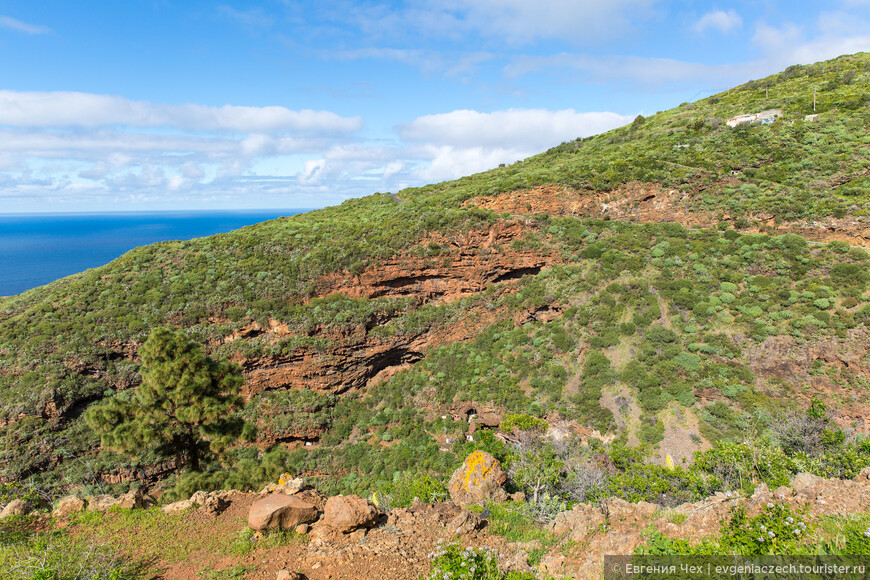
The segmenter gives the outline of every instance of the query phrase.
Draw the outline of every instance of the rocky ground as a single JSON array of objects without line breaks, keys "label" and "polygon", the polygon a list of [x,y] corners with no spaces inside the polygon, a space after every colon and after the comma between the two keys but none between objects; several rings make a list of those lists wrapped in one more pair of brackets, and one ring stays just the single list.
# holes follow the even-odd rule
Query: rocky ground
[{"label": "rocky ground", "polygon": [[[120,497],[64,498],[43,525],[64,528],[75,535],[113,544],[128,558],[145,562],[156,578],[171,580],[217,578],[330,580],[344,578],[418,579],[430,572],[430,555],[438,545],[455,541],[464,546],[488,546],[498,552],[502,569],[535,572],[540,577],[599,578],[604,554],[631,554],[652,529],[670,537],[695,541],[717,533],[735,506],[745,506],[750,517],[775,500],[805,511],[810,520],[824,516],[867,513],[870,502],[870,467],[853,480],[828,480],[802,472],[787,485],[771,491],[762,483],[750,497],[721,493],[704,500],[667,509],[643,501],[635,504],[613,498],[593,504],[582,503],[557,515],[551,523],[539,522],[539,540],[508,541],[505,526],[475,504],[508,500],[500,485],[504,480],[500,467],[488,454],[477,452],[455,473],[450,485],[452,502],[415,505],[383,511],[367,499],[356,496],[325,496],[296,479],[267,487],[258,494],[234,491],[198,492],[190,499],[157,508],[140,489]],[[28,511],[23,502],[13,502],[5,507],[0,517]],[[88,512],[101,512],[99,521],[82,516]]]}]

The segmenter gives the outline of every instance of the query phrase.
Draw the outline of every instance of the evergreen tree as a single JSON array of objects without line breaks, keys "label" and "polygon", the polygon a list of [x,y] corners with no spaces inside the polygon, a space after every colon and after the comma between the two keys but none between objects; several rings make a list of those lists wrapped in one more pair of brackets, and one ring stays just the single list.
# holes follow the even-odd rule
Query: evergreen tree
[{"label": "evergreen tree", "polygon": [[189,339],[182,331],[163,327],[154,329],[140,350],[142,383],[133,393],[123,392],[88,411],[85,416],[87,424],[100,434],[102,446],[135,455],[146,450],[153,450],[158,456],[166,458],[176,457],[176,466],[188,466],[195,471],[200,470],[200,461],[211,452],[219,453],[240,434],[242,422],[230,419],[230,410],[241,402],[238,392],[244,380],[238,365],[214,361],[207,357],[199,345]]}]

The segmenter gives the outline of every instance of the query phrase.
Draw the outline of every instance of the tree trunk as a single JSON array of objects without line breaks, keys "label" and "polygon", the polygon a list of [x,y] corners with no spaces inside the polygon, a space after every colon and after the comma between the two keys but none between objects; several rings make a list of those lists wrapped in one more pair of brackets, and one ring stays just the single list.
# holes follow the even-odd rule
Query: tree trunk
[{"label": "tree trunk", "polygon": [[193,426],[188,426],[188,451],[190,458],[191,469],[195,472],[200,470],[197,441],[194,433]]}]

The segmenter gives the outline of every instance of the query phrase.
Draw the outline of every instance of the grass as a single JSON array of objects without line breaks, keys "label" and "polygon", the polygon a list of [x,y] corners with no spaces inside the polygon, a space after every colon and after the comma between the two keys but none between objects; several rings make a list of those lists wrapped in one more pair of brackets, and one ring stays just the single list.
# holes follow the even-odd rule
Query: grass
[{"label": "grass", "polygon": [[[485,509],[490,511],[490,515],[486,518],[489,522],[488,531],[493,534],[503,537],[511,542],[523,543],[534,541],[540,542],[544,548],[550,547],[558,543],[559,537],[546,531],[541,524],[528,514],[527,504],[523,502],[515,502],[511,501],[504,503],[488,503]],[[480,513],[485,508],[478,506],[469,506],[470,510]]]},{"label": "grass", "polygon": [[13,516],[0,522],[0,566],[4,580],[134,580],[150,577],[150,562],[146,559],[132,559],[126,556],[117,544],[111,540],[102,541],[73,534],[63,530],[42,531],[39,521],[33,516]]},{"label": "grass", "polygon": [[220,580],[243,579],[248,572],[252,572],[256,570],[256,567],[252,565],[244,566],[244,564],[223,570],[215,570],[210,567],[204,569],[197,574],[204,580]]},{"label": "grass", "polygon": [[[118,547],[126,552],[148,560],[160,560],[170,563],[180,562],[188,559],[196,552],[202,551],[230,555],[232,551],[234,529],[247,527],[242,518],[237,518],[237,526],[221,527],[211,527],[183,514],[165,514],[158,508],[131,510],[110,510],[106,512],[82,512],[72,517],[70,529],[75,535],[97,542],[116,541]],[[204,527],[209,527],[208,533],[204,533]]]},{"label": "grass", "polygon": [[672,509],[666,509],[661,511],[657,510],[653,515],[653,519],[664,518],[670,523],[679,525],[686,521],[688,517],[685,513]]},{"label": "grass", "polygon": [[835,554],[856,554],[865,555],[870,554],[870,537],[866,535],[870,527],[870,514],[866,513],[824,516],[819,519],[813,540],[821,546],[824,553]]},{"label": "grass", "polygon": [[264,533],[256,532],[246,527],[240,530],[235,540],[230,546],[228,550],[231,554],[239,556],[248,554],[255,550],[268,550],[293,544],[305,544],[308,540],[308,536],[289,530],[272,531]]}]

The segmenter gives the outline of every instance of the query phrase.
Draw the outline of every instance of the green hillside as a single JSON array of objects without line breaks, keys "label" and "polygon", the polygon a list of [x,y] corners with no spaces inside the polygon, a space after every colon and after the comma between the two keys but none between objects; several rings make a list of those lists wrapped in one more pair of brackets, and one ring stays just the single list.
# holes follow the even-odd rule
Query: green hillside
[{"label": "green hillside", "polygon": [[[614,462],[614,472],[627,478],[644,453],[690,459],[692,452],[719,443],[712,453],[743,453],[746,436],[771,440],[779,477],[799,471],[850,477],[870,462],[870,452],[860,433],[870,402],[868,252],[848,243],[817,244],[776,227],[836,218],[862,224],[870,208],[870,54],[858,54],[786,71],[644,119],[599,136],[568,142],[527,160],[455,181],[351,200],[333,207],[188,242],[168,242],[137,248],[109,264],[0,301],[0,475],[54,494],[77,487],[123,487],[136,479],[161,480],[182,490],[220,486],[255,487],[285,471],[318,477],[334,490],[396,489],[400,478],[425,474],[441,481],[472,449],[482,446],[509,458],[509,450],[487,430],[467,443],[468,417],[457,410],[462,404],[536,418],[638,447]],[[154,327],[178,326],[216,358],[241,362],[251,387],[236,415],[257,428],[257,437],[231,445],[226,455],[176,483],[174,469],[147,451],[135,457],[106,450],[81,417],[86,408],[113,397],[125,397],[140,383],[138,349]],[[554,185],[581,197],[612,193],[635,181],[684,192],[679,212],[711,215],[715,228],[487,210],[473,200]],[[803,414],[813,398],[823,400],[833,417],[816,417],[832,435],[813,449],[789,447],[775,426],[789,409]],[[731,485],[714,474],[713,459],[673,485],[681,500]],[[461,281],[427,274],[470,264],[481,272],[486,287],[470,289]],[[783,117],[771,125],[725,125],[730,116],[782,108]],[[349,362],[374,350],[387,353],[362,374],[326,365],[344,355]],[[636,481],[615,478],[607,485],[629,497],[659,497]],[[486,265],[533,258],[545,264],[494,275]],[[413,262],[419,280],[380,279],[382,271]],[[295,387],[250,379],[291,368]],[[595,453],[604,444],[592,436],[582,453]],[[325,389],[323,367],[341,379]],[[436,282],[448,289],[445,293],[416,291]],[[819,117],[810,122],[815,92]]]},{"label": "green hillside", "polygon": [[[870,97],[870,55],[863,53],[805,66],[795,65],[778,74],[746,84],[693,103],[684,103],[675,108],[646,118],[640,116],[630,125],[596,136],[565,143],[519,163],[452,182],[416,189],[417,194],[447,193],[459,200],[479,195],[490,195],[554,184],[582,191],[609,192],[630,181],[652,182],[696,193],[688,207],[745,216],[763,211],[779,222],[817,219],[828,216],[867,216],[870,197],[870,137],[867,133]],[[725,124],[731,117],[779,108],[784,114],[773,126],[740,125],[731,131]],[[743,183],[737,186],[725,178],[737,173]],[[805,118],[818,113],[814,122]],[[731,224],[743,228],[752,224]]]}]

